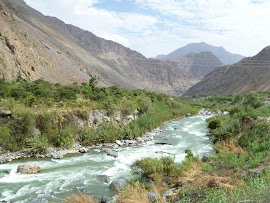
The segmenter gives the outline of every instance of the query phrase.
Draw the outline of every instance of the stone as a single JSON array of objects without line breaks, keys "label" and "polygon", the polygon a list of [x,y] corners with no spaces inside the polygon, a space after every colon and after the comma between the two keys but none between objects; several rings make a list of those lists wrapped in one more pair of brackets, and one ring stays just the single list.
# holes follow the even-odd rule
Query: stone
[{"label": "stone", "polygon": [[189,113],[185,115],[187,116],[185,117],[191,117],[193,115]]},{"label": "stone", "polygon": [[174,187],[182,187],[186,184],[185,183],[184,181],[179,181],[181,182],[176,183]]},{"label": "stone", "polygon": [[84,147],[83,147],[79,149],[79,152],[82,153],[87,153],[88,151],[88,149]]},{"label": "stone", "polygon": [[158,200],[157,196],[155,192],[148,192],[147,195],[149,197],[152,202],[157,202]]},{"label": "stone", "polygon": [[110,188],[115,191],[117,192],[121,190],[127,185],[128,181],[126,178],[120,177],[122,178],[118,178],[112,181],[111,185],[110,183]]},{"label": "stone", "polygon": [[144,139],[140,137],[137,137],[136,139],[137,143],[144,143]]},{"label": "stone", "polygon": [[0,116],[3,117],[11,117],[12,116],[12,112],[9,110],[4,109],[0,109]]},{"label": "stone", "polygon": [[204,155],[201,160],[203,161],[201,162],[206,162],[210,159],[205,155]]},{"label": "stone", "polygon": [[49,158],[58,159],[63,159],[63,155],[59,153],[53,153],[45,155]]},{"label": "stone", "polygon": [[120,140],[116,140],[116,142],[115,143],[120,146],[124,145],[123,144]]},{"label": "stone", "polygon": [[173,178],[171,177],[166,177],[166,181],[168,182],[172,182],[173,180]]},{"label": "stone", "polygon": [[35,174],[41,171],[41,170],[40,166],[38,162],[30,162],[32,163],[28,163],[20,165],[19,165],[17,169],[17,173],[28,174]]},{"label": "stone", "polygon": [[118,157],[118,153],[115,151],[111,150],[107,150],[105,153],[109,156],[116,158]]},{"label": "stone", "polygon": [[175,189],[173,188],[169,190],[168,190],[163,193],[163,199],[165,200],[171,197],[174,193]]},{"label": "stone", "polygon": [[119,195],[115,195],[112,197],[103,196],[101,200],[101,203],[116,203],[117,201],[120,197]]},{"label": "stone", "polygon": [[111,182],[110,176],[109,178],[107,175],[99,175],[98,178],[99,180],[105,183],[107,183]]},{"label": "stone", "polygon": [[136,174],[143,174],[144,173],[143,169],[137,166],[135,166],[131,168],[133,173]]},{"label": "stone", "polygon": [[74,190],[75,192],[86,193],[86,189],[83,187],[75,187]]}]

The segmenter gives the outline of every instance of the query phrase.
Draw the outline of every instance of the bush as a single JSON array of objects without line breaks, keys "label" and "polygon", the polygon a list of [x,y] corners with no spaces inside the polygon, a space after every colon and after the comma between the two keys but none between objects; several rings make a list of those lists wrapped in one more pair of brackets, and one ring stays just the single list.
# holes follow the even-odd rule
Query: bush
[{"label": "bush", "polygon": [[213,130],[220,127],[221,125],[220,126],[221,122],[219,119],[214,119],[216,120],[212,120],[208,125],[208,129],[209,128]]},{"label": "bush", "polygon": [[153,178],[158,175],[162,174],[165,176],[170,176],[174,177],[179,175],[180,171],[180,165],[176,164],[172,158],[170,157],[163,157],[159,159],[157,158],[145,158],[134,162],[131,167],[135,167],[136,166],[141,168],[144,172],[144,174],[143,175],[149,178]]},{"label": "bush", "polygon": [[133,114],[136,108],[135,103],[131,101],[126,101],[124,104],[122,114],[123,112],[124,117],[125,116]]},{"label": "bush", "polygon": [[11,150],[12,151],[17,149],[17,145],[15,141],[15,140],[12,135],[12,131],[9,127],[8,125],[3,125],[1,126],[0,127],[0,145],[3,149],[7,150]]},{"label": "bush", "polygon": [[53,142],[56,147],[63,147],[68,148],[72,146],[74,142],[74,137],[73,139],[74,132],[74,128],[73,128],[69,126],[66,127],[60,130],[59,135],[55,137],[55,138],[54,142]]},{"label": "bush", "polygon": [[217,132],[213,132],[215,133],[213,134],[215,138],[214,141],[214,143],[221,141],[225,141],[229,138],[232,137],[232,133],[227,131],[215,131]]},{"label": "bush", "polygon": [[34,154],[43,154],[47,153],[47,151],[49,147],[48,141],[47,138],[41,135],[35,135],[37,134],[33,135],[30,139],[29,137],[26,141],[28,149],[28,150]]},{"label": "bush", "polygon": [[147,113],[152,106],[152,102],[150,98],[141,96],[140,95],[137,99],[137,102],[139,106],[139,111],[142,113]]}]

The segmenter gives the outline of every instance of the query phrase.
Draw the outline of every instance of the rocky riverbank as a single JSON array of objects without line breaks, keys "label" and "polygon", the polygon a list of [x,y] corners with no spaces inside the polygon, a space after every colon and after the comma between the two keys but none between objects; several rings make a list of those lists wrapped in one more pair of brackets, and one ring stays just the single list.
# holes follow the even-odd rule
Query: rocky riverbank
[{"label": "rocky riverbank", "polygon": [[[117,149],[121,147],[132,147],[144,144],[147,141],[153,140],[155,135],[159,134],[161,131],[159,126],[158,128],[152,131],[147,133],[141,137],[139,137],[133,140],[118,140],[114,143],[107,143],[90,146],[83,146],[79,143],[74,143],[72,147],[69,149],[49,148],[47,153],[42,155],[38,154],[33,154],[26,151],[18,152],[9,152],[2,154],[0,154],[0,164],[10,162],[14,160],[32,158],[47,158],[60,159],[64,158],[64,156],[72,154],[85,153],[92,149],[98,149],[103,153],[116,158],[118,156],[117,151],[114,150]],[[223,112],[219,110],[210,111],[206,109],[202,108],[198,113],[198,115],[207,116],[211,116],[220,115],[228,112]],[[165,122],[163,125],[174,120],[180,119],[178,118]],[[188,117],[192,116],[192,114],[187,114],[186,117]]]}]

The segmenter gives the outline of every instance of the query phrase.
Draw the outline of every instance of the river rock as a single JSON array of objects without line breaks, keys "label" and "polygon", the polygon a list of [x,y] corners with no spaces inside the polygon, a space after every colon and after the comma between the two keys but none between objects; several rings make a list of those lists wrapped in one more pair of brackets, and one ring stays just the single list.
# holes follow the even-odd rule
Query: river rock
[{"label": "river rock", "polygon": [[150,199],[152,202],[158,202],[158,200],[157,196],[155,192],[148,192],[147,195]]},{"label": "river rock", "polygon": [[86,189],[83,187],[74,187],[74,190],[75,192],[86,193]]},{"label": "river rock", "polygon": [[110,150],[105,151],[106,155],[116,158],[118,157],[118,153],[115,151],[108,149]]},{"label": "river rock", "polygon": [[109,183],[111,181],[110,177],[109,177],[106,175],[99,175],[98,178],[99,180],[105,183]]},{"label": "river rock", "polygon": [[101,200],[101,203],[116,203],[117,201],[120,197],[119,195],[115,195],[112,197],[103,196]]},{"label": "river rock", "polygon": [[38,162],[30,162],[32,163],[28,163],[20,165],[19,165],[17,169],[17,173],[28,174],[35,174],[41,171],[41,170],[40,166]]},{"label": "river rock", "polygon": [[189,113],[185,115],[187,116],[185,117],[191,117],[193,115]]},{"label": "river rock", "polygon": [[143,174],[144,173],[143,169],[137,166],[135,166],[131,168],[133,173],[136,174]]},{"label": "river rock", "polygon": [[115,191],[117,192],[121,190],[122,189],[127,185],[128,181],[126,178],[120,177],[122,178],[118,178],[112,181],[111,185],[110,183],[110,188]]},{"label": "river rock", "polygon": [[83,147],[79,149],[79,152],[82,153],[87,153],[88,151],[88,149],[84,147]]},{"label": "river rock", "polygon": [[46,154],[47,159],[48,158],[59,159],[63,159],[63,155],[60,153],[48,153],[50,154]]},{"label": "river rock", "polygon": [[124,144],[128,146],[132,146],[130,147],[135,146],[136,146],[139,144],[134,140],[124,140]]},{"label": "river rock", "polygon": [[116,140],[116,142],[115,143],[120,146],[124,145],[123,144],[120,140]]},{"label": "river rock", "polygon": [[136,139],[137,143],[141,143],[140,144],[144,143],[144,139],[140,137],[137,137]]}]

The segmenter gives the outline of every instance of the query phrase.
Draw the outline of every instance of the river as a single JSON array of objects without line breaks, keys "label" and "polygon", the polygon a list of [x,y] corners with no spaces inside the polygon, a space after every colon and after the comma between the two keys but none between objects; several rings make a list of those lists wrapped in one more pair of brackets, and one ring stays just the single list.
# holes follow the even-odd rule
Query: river
[{"label": "river", "polygon": [[[101,197],[105,195],[109,196],[114,195],[109,188],[109,184],[103,183],[100,179],[100,175],[106,175],[113,179],[119,177],[133,178],[129,166],[136,160],[146,157],[158,157],[163,156],[159,152],[165,152],[175,156],[176,162],[181,162],[185,156],[184,150],[191,149],[193,153],[202,156],[213,152],[211,140],[206,136],[208,130],[205,116],[194,116],[169,122],[161,126],[162,132],[154,137],[154,140],[147,142],[143,146],[118,148],[118,158],[113,158],[99,152],[99,150],[92,150],[85,154],[80,154],[72,156],[59,160],[52,159],[26,160],[14,161],[10,163],[0,165],[0,201],[13,202],[45,202],[49,201],[58,202],[71,194],[78,193],[79,188],[85,190],[87,194],[91,194],[97,197]],[[41,173],[33,175],[25,175],[16,173],[18,165],[31,161],[38,161],[42,169]],[[158,142],[164,142],[172,145],[157,145]]]}]

